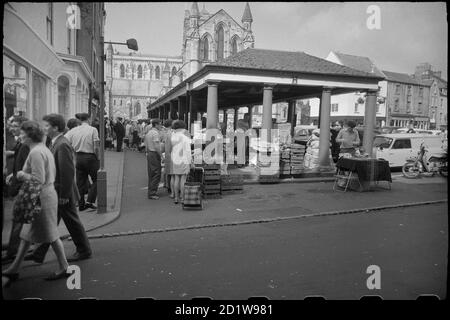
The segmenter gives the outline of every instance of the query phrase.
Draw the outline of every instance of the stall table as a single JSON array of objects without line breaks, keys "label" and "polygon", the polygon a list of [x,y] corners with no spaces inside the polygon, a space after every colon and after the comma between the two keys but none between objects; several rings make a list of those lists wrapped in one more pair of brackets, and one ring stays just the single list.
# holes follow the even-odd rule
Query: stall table
[{"label": "stall table", "polygon": [[348,188],[352,181],[356,181],[359,186],[360,191],[369,191],[373,181],[377,187],[379,181],[386,181],[388,184],[388,189],[391,189],[392,178],[388,161],[382,159],[364,158],[345,158],[341,157],[336,164],[336,169],[335,182],[332,190],[337,190],[336,186],[338,185],[339,181],[345,181],[344,193]]}]

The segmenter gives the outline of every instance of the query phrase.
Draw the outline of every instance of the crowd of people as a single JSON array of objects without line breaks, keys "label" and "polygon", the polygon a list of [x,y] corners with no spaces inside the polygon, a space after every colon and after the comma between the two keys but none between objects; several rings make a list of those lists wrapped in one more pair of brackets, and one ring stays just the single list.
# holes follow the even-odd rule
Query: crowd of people
[{"label": "crowd of people", "polygon": [[[69,277],[67,271],[68,263],[91,258],[92,250],[84,227],[79,217],[79,211],[96,208],[95,204],[97,195],[96,182],[99,165],[99,139],[98,130],[89,124],[89,114],[81,113],[67,122],[60,114],[50,114],[43,117],[42,123],[31,121],[22,116],[14,116],[9,119],[7,124],[11,139],[7,142],[5,177],[4,183],[10,197],[14,197],[13,219],[7,252],[2,257],[2,264],[11,264],[2,272],[2,276],[14,282],[18,277],[23,260],[30,260],[42,264],[50,245],[54,251],[58,260],[59,268],[45,280],[55,280]],[[58,231],[58,224],[62,218],[76,248],[75,253],[67,258]],[[32,252],[27,254],[31,243],[36,245]]]}]

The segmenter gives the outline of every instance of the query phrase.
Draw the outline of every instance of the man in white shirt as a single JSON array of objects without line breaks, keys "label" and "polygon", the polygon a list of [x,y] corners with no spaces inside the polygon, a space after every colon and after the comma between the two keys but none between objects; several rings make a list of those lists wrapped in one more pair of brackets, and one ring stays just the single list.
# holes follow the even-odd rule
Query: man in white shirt
[{"label": "man in white shirt", "polygon": [[[89,125],[89,115],[86,113],[80,113],[75,116],[81,121],[81,125],[67,132],[65,136],[72,146],[76,154],[76,177],[78,190],[80,195],[79,206],[79,210],[82,211],[89,208],[94,209],[98,208],[94,205],[97,195],[97,172],[99,169],[99,143],[100,141],[97,129]],[[92,181],[92,184],[89,188],[89,176]],[[85,203],[85,194],[88,194],[87,200]]]}]

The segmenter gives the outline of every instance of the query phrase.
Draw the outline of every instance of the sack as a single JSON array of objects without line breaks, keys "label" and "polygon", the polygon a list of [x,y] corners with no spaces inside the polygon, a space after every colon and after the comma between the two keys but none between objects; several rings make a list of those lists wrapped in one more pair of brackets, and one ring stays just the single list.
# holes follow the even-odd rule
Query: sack
[{"label": "sack", "polygon": [[22,185],[19,190],[18,194],[15,200],[13,208],[13,219],[15,222],[27,224],[32,222],[36,216],[41,213],[42,207],[41,209],[40,194],[42,189],[42,185],[38,182],[34,180],[26,180]]}]

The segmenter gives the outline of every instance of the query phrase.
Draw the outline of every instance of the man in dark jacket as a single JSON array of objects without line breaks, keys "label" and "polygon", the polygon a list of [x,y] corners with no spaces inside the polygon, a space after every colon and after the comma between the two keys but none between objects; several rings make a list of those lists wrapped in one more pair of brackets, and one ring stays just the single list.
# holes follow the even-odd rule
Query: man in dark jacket
[{"label": "man in dark jacket", "polygon": [[122,123],[122,118],[118,118],[116,124],[114,128],[115,134],[116,132],[117,142],[117,147],[116,151],[119,152],[123,151],[122,150],[123,138],[124,140],[125,134],[125,128]]},{"label": "man in dark jacket", "polygon": [[[79,194],[75,180],[75,160],[74,151],[68,140],[64,137],[65,123],[64,118],[58,114],[52,114],[44,116],[44,131],[47,136],[51,138],[51,144],[50,149],[54,155],[56,171],[54,186],[58,195],[58,222],[62,218],[76,247],[76,251],[72,257],[68,257],[67,261],[71,262],[90,258],[92,253],[88,239],[83,225],[78,215],[76,204],[79,198]],[[26,260],[34,260],[35,262],[42,263],[48,250],[50,244],[42,244],[30,255],[26,257]]]},{"label": "man in dark jacket", "polygon": [[[22,143],[19,137],[20,135],[20,128],[22,123],[29,120],[21,116],[13,116],[10,122],[9,129],[11,133],[15,138],[15,144],[12,150],[7,150],[7,156],[11,157],[12,161],[12,172],[7,176],[6,180],[8,187],[9,196],[14,197],[17,195],[22,183],[17,178],[17,172],[22,169],[27,158],[30,150],[28,146]],[[6,255],[2,256],[2,264],[13,261],[17,253],[20,242],[20,233],[24,224],[13,221],[10,236],[8,247]]]}]

